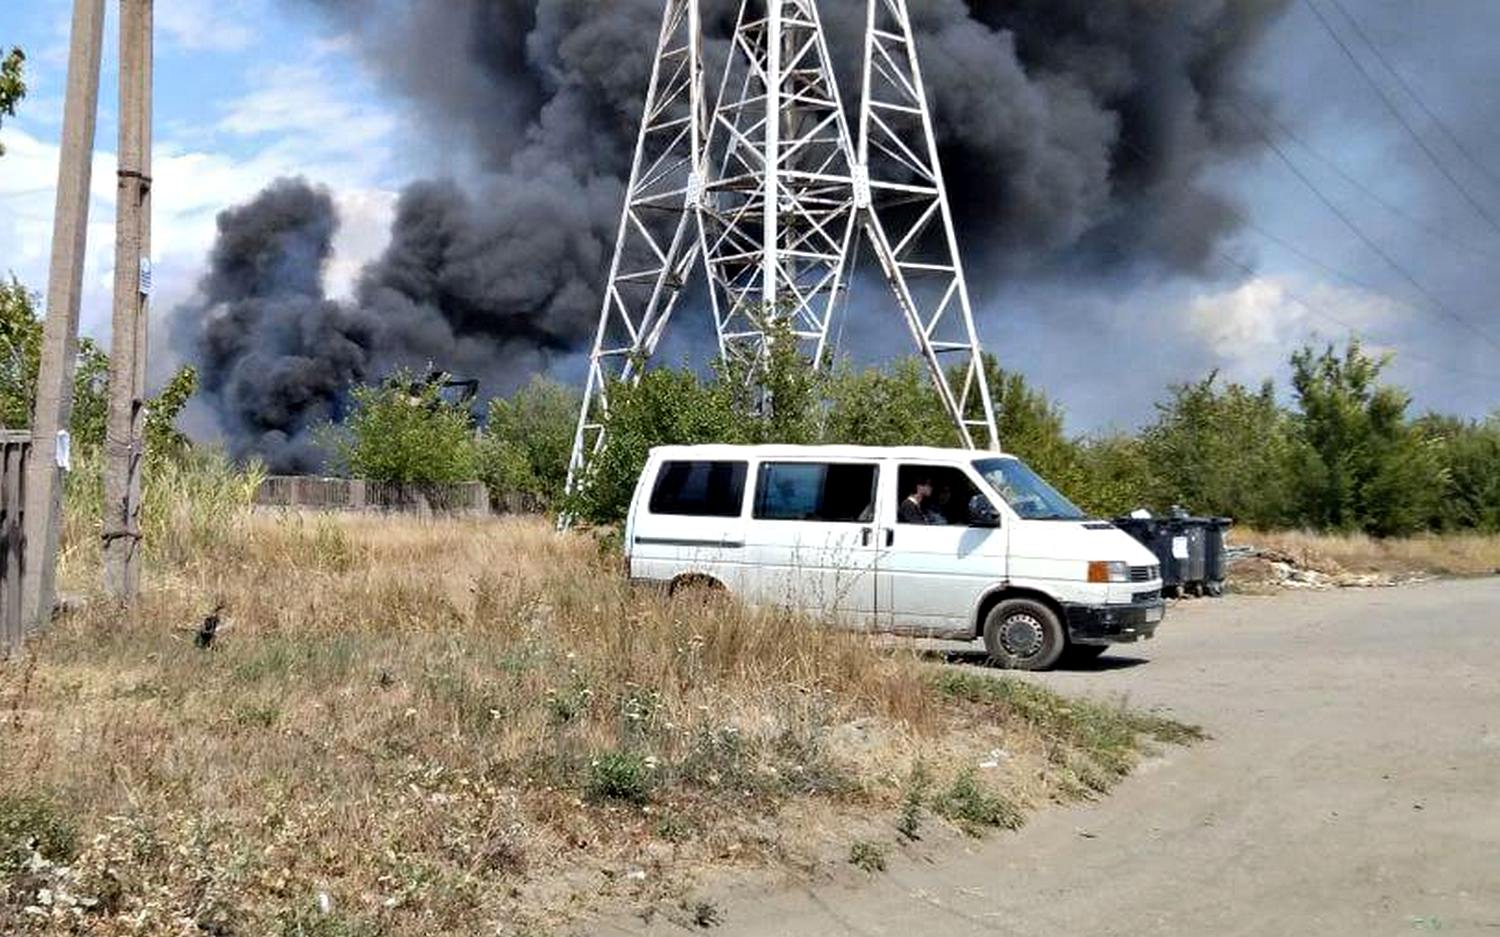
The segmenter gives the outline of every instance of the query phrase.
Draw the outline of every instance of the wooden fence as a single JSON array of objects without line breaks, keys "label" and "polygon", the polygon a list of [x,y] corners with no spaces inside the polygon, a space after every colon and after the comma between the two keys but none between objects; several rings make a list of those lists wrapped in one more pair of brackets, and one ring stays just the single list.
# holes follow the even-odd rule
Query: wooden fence
[{"label": "wooden fence", "polygon": [[270,476],[262,482],[255,500],[259,506],[318,510],[469,515],[487,515],[492,511],[487,486],[479,482],[440,485],[372,482],[363,480],[298,476]]},{"label": "wooden fence", "polygon": [[22,590],[26,563],[23,518],[25,470],[31,447],[31,433],[22,431],[0,431],[0,661],[18,650],[27,633],[22,614]]}]

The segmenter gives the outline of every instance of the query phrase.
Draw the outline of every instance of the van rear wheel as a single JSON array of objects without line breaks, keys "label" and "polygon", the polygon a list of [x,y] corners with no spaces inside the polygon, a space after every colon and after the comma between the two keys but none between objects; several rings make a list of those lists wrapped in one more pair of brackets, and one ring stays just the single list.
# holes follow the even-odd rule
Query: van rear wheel
[{"label": "van rear wheel", "polygon": [[1032,671],[1048,669],[1055,664],[1066,647],[1066,636],[1056,612],[1040,602],[1023,598],[1003,600],[990,611],[985,621],[984,638],[989,658],[993,664],[1009,669]]}]

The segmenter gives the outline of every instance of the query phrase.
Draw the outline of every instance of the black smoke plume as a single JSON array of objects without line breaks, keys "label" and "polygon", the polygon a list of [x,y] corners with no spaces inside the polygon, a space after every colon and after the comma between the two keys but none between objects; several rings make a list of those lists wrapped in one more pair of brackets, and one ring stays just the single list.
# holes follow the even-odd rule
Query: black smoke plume
[{"label": "black smoke plume", "polygon": [[[437,365],[483,378],[492,393],[524,381],[524,372],[585,348],[592,335],[664,0],[285,0],[349,34],[389,94],[411,104],[412,138],[454,158],[453,181],[416,182],[400,198],[387,251],[363,273],[352,304],[328,302],[320,285],[335,219],[328,195],[305,184],[280,182],[250,205],[222,215],[220,241],[198,300],[175,318],[178,344],[192,349],[235,451],[262,454],[277,469],[305,468],[314,457],[306,431],[336,413],[348,381],[373,379],[396,364]],[[1064,265],[1085,272],[1144,265],[1189,272],[1200,269],[1234,225],[1234,207],[1195,184],[1202,170],[1251,144],[1235,130],[1244,59],[1289,0],[925,0],[911,4],[951,192],[974,277],[1018,276]],[[866,0],[822,0],[820,6],[849,106],[856,92]],[[732,0],[704,0],[708,27],[726,36],[737,7]]]}]

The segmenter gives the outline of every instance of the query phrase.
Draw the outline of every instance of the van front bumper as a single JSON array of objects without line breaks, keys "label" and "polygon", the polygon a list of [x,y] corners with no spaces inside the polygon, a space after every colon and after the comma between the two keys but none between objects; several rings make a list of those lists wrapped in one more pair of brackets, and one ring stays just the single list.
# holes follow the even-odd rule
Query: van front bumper
[{"label": "van front bumper", "polygon": [[1157,627],[1164,618],[1165,603],[1159,599],[1123,605],[1064,605],[1071,643],[1101,645],[1135,641],[1152,638]]}]

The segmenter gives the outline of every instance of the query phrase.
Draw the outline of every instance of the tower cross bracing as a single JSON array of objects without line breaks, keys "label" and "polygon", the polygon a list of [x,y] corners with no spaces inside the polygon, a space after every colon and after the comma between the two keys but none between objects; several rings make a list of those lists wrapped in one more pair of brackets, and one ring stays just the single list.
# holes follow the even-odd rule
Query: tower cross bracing
[{"label": "tower cross bracing", "polygon": [[752,366],[766,360],[776,318],[815,367],[824,365],[834,315],[844,301],[859,236],[875,255],[916,351],[927,364],[940,400],[966,447],[999,450],[1000,442],[906,0],[868,0],[861,92],[853,130],[839,89],[816,0],[742,0],[713,107],[706,98],[702,27],[698,0],[666,0],[623,211],[594,344],[569,472],[569,490],[585,481],[590,457],[605,444],[611,385],[634,382],[654,355],[691,277],[701,268],[722,359]]}]

